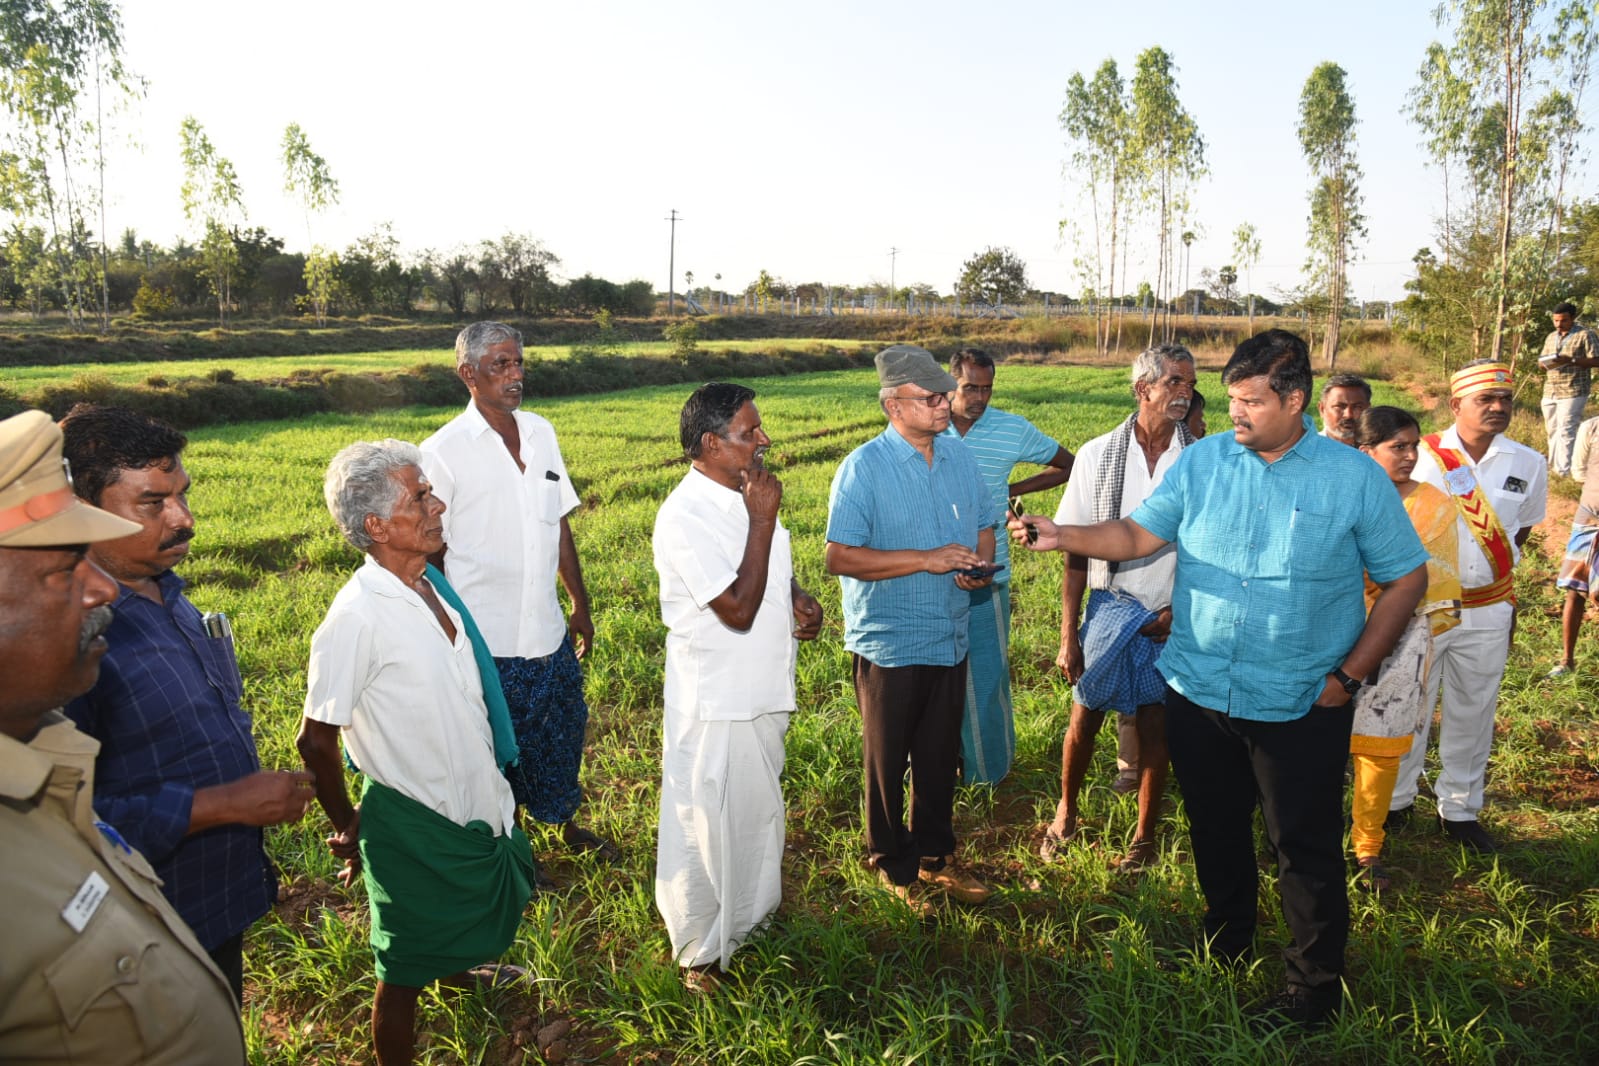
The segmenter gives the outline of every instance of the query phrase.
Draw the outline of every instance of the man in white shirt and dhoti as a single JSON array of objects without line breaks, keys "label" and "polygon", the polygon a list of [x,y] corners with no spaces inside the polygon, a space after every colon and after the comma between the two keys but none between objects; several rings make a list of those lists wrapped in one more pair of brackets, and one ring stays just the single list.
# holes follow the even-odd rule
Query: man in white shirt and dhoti
[{"label": "man in white shirt and dhoti", "polygon": [[[435,981],[493,980],[512,967],[468,969],[509,947],[536,878],[530,845],[514,821],[515,803],[503,770],[518,757],[515,736],[488,646],[453,588],[427,558],[443,547],[442,504],[433,494],[415,445],[389,440],[352,444],[333,458],[323,486],[329,509],[349,543],[368,554],[365,563],[338,593],[312,639],[299,752],[316,778],[317,797],[336,830],[328,844],[347,865],[342,880],[363,876],[371,910],[371,940],[378,980],[372,1016],[378,1066],[412,1062],[416,1004],[421,988]],[[340,760],[340,736],[346,753],[365,779],[358,807],[350,802]]]},{"label": "man in white shirt and dhoti", "polygon": [[710,992],[737,947],[776,909],[781,897],[780,863],[784,844],[784,806],[780,783],[788,715],[795,707],[795,639],[814,640],[822,623],[821,606],[794,581],[789,533],[777,518],[783,486],[763,465],[769,444],[749,388],[713,382],[694,391],[680,415],[680,438],[693,467],[660,508],[652,536],[663,618],[668,628],[665,676],[662,783],[655,898],[669,932],[673,955],[691,989]]}]

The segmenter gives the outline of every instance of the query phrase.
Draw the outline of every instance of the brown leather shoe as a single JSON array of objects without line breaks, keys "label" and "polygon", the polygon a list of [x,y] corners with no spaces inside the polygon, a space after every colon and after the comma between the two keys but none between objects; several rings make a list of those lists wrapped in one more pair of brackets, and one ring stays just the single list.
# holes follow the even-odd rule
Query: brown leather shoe
[{"label": "brown leather shoe", "polygon": [[923,919],[930,918],[934,912],[932,904],[926,899],[921,885],[918,881],[905,885],[899,885],[892,881],[885,871],[878,870],[878,878],[881,886],[897,899],[917,917]]},{"label": "brown leather shoe", "polygon": [[930,869],[924,866],[919,869],[920,881],[936,886],[961,903],[972,905],[981,904],[991,896],[992,890],[974,877],[957,867],[952,856],[946,856],[941,867],[937,869]]}]

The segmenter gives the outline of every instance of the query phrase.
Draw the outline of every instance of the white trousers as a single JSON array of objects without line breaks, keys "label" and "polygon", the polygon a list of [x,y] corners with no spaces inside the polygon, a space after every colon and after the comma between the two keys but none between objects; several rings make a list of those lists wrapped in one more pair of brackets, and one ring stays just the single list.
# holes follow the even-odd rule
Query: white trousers
[{"label": "white trousers", "polygon": [[1541,405],[1546,427],[1548,461],[1552,471],[1570,477],[1577,431],[1583,418],[1587,396],[1566,399],[1543,398]]},{"label": "white trousers", "polygon": [[726,969],[735,950],[780,904],[785,812],[780,784],[788,713],[767,714],[750,721],[701,721],[688,713],[668,707],[664,718],[663,763],[655,890],[656,903],[668,930],[674,959],[683,967],[717,963]]},{"label": "white trousers", "polygon": [[1495,709],[1509,649],[1509,636],[1507,630],[1455,628],[1435,638],[1433,662],[1426,678],[1420,727],[1410,751],[1402,758],[1390,808],[1397,810],[1413,803],[1421,780],[1435,704],[1442,684],[1443,697],[1438,746],[1440,767],[1433,785],[1440,817],[1450,821],[1475,821],[1483,804],[1486,769],[1492,741]]}]

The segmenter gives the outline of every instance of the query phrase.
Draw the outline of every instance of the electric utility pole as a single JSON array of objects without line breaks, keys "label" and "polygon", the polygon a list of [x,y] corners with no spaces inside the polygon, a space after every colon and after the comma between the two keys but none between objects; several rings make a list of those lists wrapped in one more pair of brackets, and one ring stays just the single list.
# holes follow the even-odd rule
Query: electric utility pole
[{"label": "electric utility pole", "polygon": [[888,295],[889,299],[889,306],[892,311],[896,297],[895,272],[897,254],[901,251],[896,247],[891,247],[890,251],[891,263],[891,277],[890,290]]},{"label": "electric utility pole", "polygon": [[668,312],[669,316],[675,314],[675,224],[681,218],[673,207],[667,220],[671,223],[669,251],[669,297]]}]

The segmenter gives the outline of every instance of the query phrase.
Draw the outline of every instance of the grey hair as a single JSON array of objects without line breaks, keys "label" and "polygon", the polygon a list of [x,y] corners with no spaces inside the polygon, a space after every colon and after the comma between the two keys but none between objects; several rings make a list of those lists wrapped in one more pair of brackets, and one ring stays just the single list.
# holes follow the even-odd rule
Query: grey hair
[{"label": "grey hair", "polygon": [[1136,357],[1131,367],[1131,383],[1136,397],[1136,384],[1154,384],[1164,373],[1168,364],[1183,362],[1194,365],[1194,357],[1186,347],[1178,344],[1161,344],[1147,348]]},{"label": "grey hair", "polygon": [[1321,401],[1325,399],[1329,390],[1337,388],[1353,388],[1362,390],[1368,403],[1372,400],[1372,390],[1370,384],[1360,375],[1348,372],[1339,372],[1331,376],[1324,382],[1320,396]]},{"label": "grey hair", "polygon": [[421,467],[421,456],[417,447],[411,443],[391,438],[386,440],[355,442],[337,453],[330,463],[324,481],[324,495],[329,511],[346,540],[357,549],[365,551],[373,544],[364,527],[365,517],[370,514],[388,520],[405,491],[395,474],[409,466]]},{"label": "grey hair", "polygon": [[514,342],[520,355],[524,347],[522,334],[514,328],[499,322],[483,321],[474,323],[464,328],[458,335],[455,342],[456,362],[457,367],[470,364],[476,366],[486,356],[488,347],[508,341]]}]

